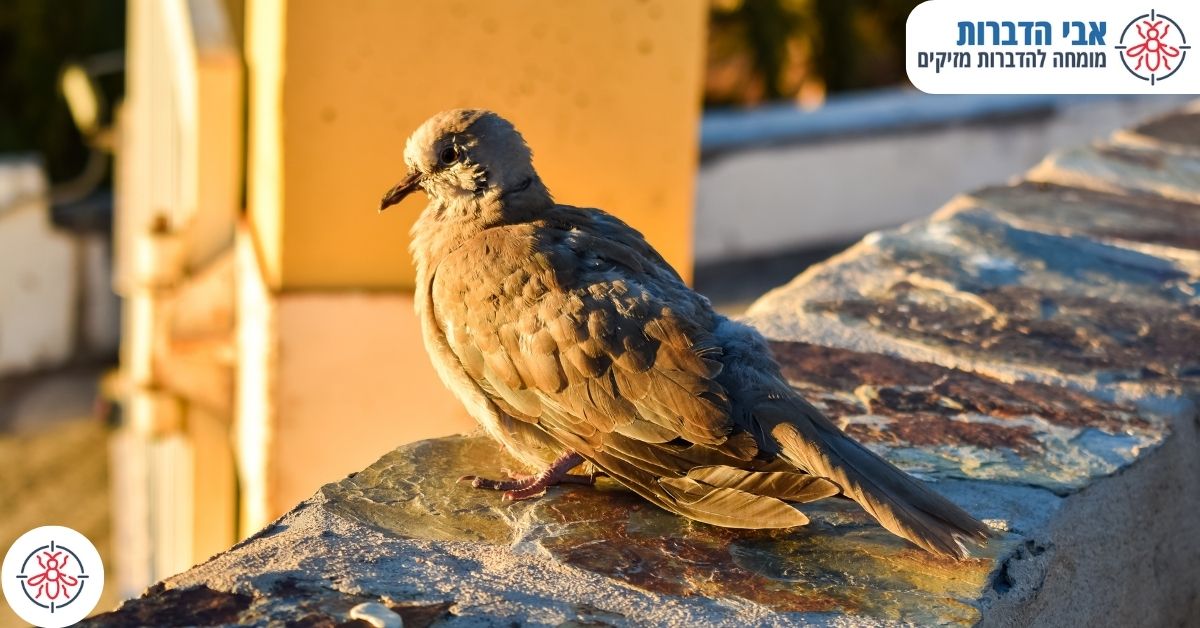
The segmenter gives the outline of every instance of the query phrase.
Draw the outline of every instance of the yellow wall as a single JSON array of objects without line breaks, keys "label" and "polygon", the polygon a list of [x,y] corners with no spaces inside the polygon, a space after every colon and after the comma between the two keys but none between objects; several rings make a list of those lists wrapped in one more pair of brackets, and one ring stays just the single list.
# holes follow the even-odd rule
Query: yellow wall
[{"label": "yellow wall", "polygon": [[381,194],[403,174],[402,151],[406,136],[431,113],[462,105],[490,108],[513,120],[535,150],[535,163],[560,203],[602,207],[633,223],[686,275],[690,274],[694,175],[696,168],[706,3],[693,0],[513,0],[501,2],[394,2],[390,0],[251,0],[248,4],[246,43],[251,70],[249,208],[259,251],[273,289],[411,288],[407,230],[425,201],[419,194],[381,217],[375,212]]},{"label": "yellow wall", "polygon": [[428,116],[442,109],[465,106],[491,108],[514,121],[532,145],[541,175],[561,202],[607,208],[639,228],[686,275],[690,274],[694,177],[696,172],[706,3],[693,0],[514,0],[479,2],[358,0],[246,0],[245,48],[249,72],[247,185],[248,229],[239,240],[239,294],[237,439],[241,532],[250,533],[321,486],[404,442],[472,429],[473,421],[441,385],[424,354],[412,305],[408,229],[426,200],[419,194],[381,216],[376,211],[380,196],[404,174],[402,155],[406,137]]},{"label": "yellow wall", "polygon": [[280,285],[282,257],[283,221],[282,137],[283,117],[282,103],[283,61],[286,9],[285,0],[250,0],[246,7],[246,25],[244,33],[244,47],[248,68],[247,184],[247,202],[252,243],[259,255],[267,282],[276,288]]},{"label": "yellow wall", "polygon": [[274,406],[280,419],[272,428],[267,511],[274,517],[285,512],[325,484],[359,470],[401,444],[473,430],[476,426],[461,404],[446,391],[425,356],[411,294],[304,293],[283,295],[276,302],[278,341]]}]

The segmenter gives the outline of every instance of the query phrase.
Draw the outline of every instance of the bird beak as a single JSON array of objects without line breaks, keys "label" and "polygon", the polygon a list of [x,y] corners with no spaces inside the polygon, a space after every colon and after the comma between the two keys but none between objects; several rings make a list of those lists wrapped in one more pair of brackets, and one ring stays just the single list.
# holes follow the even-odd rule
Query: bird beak
[{"label": "bird beak", "polygon": [[379,210],[381,212],[391,206],[400,202],[410,194],[419,188],[421,174],[417,169],[409,172],[403,180],[394,186],[385,194],[381,200]]}]

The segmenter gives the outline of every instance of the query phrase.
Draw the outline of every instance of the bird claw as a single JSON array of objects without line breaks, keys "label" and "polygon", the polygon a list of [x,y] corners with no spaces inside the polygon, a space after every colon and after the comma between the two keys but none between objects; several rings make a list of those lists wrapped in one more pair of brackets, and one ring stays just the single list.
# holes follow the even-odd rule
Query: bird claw
[{"label": "bird claw", "polygon": [[523,489],[511,490],[505,491],[502,498],[505,501],[520,501],[543,497],[547,492],[547,486],[532,486]]},{"label": "bird claw", "polygon": [[540,497],[547,492],[548,487],[563,483],[569,483],[591,485],[595,480],[595,474],[587,475],[571,475],[566,472],[583,462],[583,458],[572,452],[559,458],[546,469],[535,475],[525,475],[519,476],[507,470],[504,472],[510,476],[508,480],[494,480],[472,475],[463,476],[458,479],[457,483],[470,483],[473,488],[504,491],[503,500],[508,501],[518,501]]},{"label": "bird claw", "polygon": [[501,472],[511,480],[520,481],[528,480],[537,477],[534,475],[515,471],[508,468],[502,468]]}]

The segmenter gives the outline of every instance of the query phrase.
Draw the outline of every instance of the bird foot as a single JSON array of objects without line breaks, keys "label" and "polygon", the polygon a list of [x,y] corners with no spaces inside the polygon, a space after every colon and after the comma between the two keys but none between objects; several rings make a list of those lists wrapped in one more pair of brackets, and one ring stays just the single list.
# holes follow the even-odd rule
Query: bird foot
[{"label": "bird foot", "polygon": [[592,485],[595,481],[595,474],[585,475],[570,474],[567,472],[584,461],[582,457],[572,451],[558,458],[547,468],[538,474],[517,476],[509,473],[510,477],[506,480],[496,480],[470,475],[459,478],[458,483],[470,483],[473,488],[504,491],[504,501],[516,501],[534,498],[543,495],[550,486],[565,483]]}]

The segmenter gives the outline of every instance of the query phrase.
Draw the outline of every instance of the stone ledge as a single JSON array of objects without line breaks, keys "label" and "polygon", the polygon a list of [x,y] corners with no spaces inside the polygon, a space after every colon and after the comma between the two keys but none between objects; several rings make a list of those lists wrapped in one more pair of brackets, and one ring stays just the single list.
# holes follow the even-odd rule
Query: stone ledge
[{"label": "stone ledge", "polygon": [[1200,551],[1195,514],[1200,508],[1200,419],[1194,403],[1200,382],[1200,149],[1196,135],[1200,106],[1119,133],[1107,142],[1053,156],[1019,182],[962,196],[929,219],[876,235],[760,300],[749,318],[768,335],[789,379],[852,433],[1004,533],[977,556],[959,563],[936,559],[883,531],[854,506],[832,499],[805,508],[813,524],[791,531],[733,531],[693,523],[656,510],[605,479],[595,488],[556,489],[537,502],[505,504],[496,496],[453,485],[461,474],[493,473],[510,462],[483,437],[453,437],[403,446],[357,474],[327,487],[254,537],[93,622],[106,625],[187,618],[188,622],[356,626],[349,610],[361,602],[381,602],[410,625],[557,624],[891,625],[895,623],[981,625],[1183,624],[1200,614]]},{"label": "stone ledge", "polygon": [[[1037,486],[1061,496],[1045,528],[1021,531],[1024,540],[998,562],[985,594],[977,600],[982,625],[1182,625],[1200,615],[1200,527],[1192,515],[1200,505],[1200,421],[1195,402],[1200,383],[1200,148],[1200,102],[1096,144],[1049,157],[1020,181],[963,195],[926,220],[870,236],[841,255],[765,296],[749,312],[749,320],[772,338],[834,354],[862,355],[877,363],[900,361],[901,388],[888,394],[895,403],[830,409],[852,432],[884,427],[877,439],[892,446],[886,455],[909,469],[940,468],[942,473]],[[811,358],[788,370],[796,385],[834,391],[827,381],[806,381],[826,358]],[[984,424],[1005,428],[992,434],[963,428],[988,417]],[[982,382],[957,395],[954,386],[969,374]],[[953,370],[929,385],[933,365]],[[989,464],[970,467],[981,455]]]},{"label": "stone ledge", "polygon": [[[510,463],[486,437],[472,436],[424,441],[400,448],[351,478],[332,484],[254,538],[152,590],[143,605],[172,592],[200,587],[242,596],[238,623],[292,621],[313,615],[336,622],[345,621],[348,608],[362,601],[381,601],[390,606],[449,604],[448,625],[509,620],[541,626],[592,619],[615,625],[633,621],[676,625],[826,623],[847,615],[861,616],[860,626],[904,619],[926,623],[972,623],[980,615],[969,601],[984,595],[995,560],[1023,542],[1016,531],[980,556],[960,563],[933,558],[882,530],[853,504],[831,500],[806,510],[814,523],[795,531],[733,531],[690,522],[658,510],[604,479],[597,488],[556,489],[540,501],[504,504],[496,496],[454,485],[459,474],[489,472]],[[961,504],[1011,530],[1039,529],[1059,500],[1049,492],[1023,486],[945,481],[938,488]],[[137,601],[118,613],[137,613]]]}]

